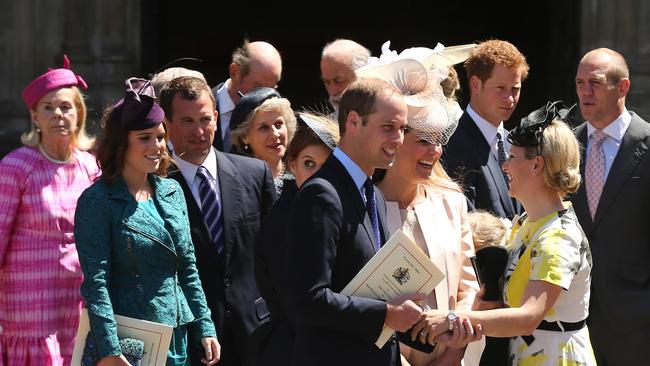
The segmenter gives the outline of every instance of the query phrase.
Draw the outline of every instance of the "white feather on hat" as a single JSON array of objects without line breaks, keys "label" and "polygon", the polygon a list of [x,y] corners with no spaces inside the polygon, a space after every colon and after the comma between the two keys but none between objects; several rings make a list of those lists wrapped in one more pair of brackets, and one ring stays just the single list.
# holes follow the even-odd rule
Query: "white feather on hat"
[{"label": "white feather on hat", "polygon": [[408,124],[420,137],[432,143],[445,144],[455,129],[458,122],[456,118],[451,117],[448,100],[444,95],[440,82],[448,77],[448,68],[453,64],[464,61],[471,53],[475,45],[463,45],[446,48],[439,42],[434,49],[423,47],[417,47],[405,49],[400,53],[390,49],[390,40],[382,44],[382,54],[378,57],[371,57],[366,65],[356,70],[357,76],[361,78],[378,78],[389,82],[397,87],[404,96],[408,107]]}]

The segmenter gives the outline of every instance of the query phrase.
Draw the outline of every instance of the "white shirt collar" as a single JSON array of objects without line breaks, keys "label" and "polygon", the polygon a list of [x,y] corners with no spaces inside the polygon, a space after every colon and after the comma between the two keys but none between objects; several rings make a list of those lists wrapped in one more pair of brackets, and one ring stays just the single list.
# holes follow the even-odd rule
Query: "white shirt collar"
[{"label": "white shirt collar", "polygon": [[498,127],[496,127],[492,124],[483,118],[479,115],[472,109],[470,104],[468,104],[466,110],[481,132],[485,138],[489,145],[496,141],[496,136],[499,132],[505,142],[506,132],[503,126],[503,122],[500,122]]},{"label": "white shirt collar", "polygon": [[[190,185],[193,183],[199,166],[188,162],[184,160],[180,157],[174,151],[172,156],[176,165],[181,172],[186,182]],[[205,167],[211,176],[217,181],[217,165],[216,154],[213,148],[211,148],[209,153],[202,163],[201,166]]]},{"label": "white shirt collar", "polygon": [[220,110],[219,111],[220,114],[226,114],[231,112],[235,107],[235,105],[228,93],[228,88],[231,84],[231,80],[229,79],[217,90],[218,105]]},{"label": "white shirt collar", "polygon": [[361,192],[363,185],[368,178],[363,170],[342,150],[338,147],[334,149],[333,154],[343,165],[352,178],[358,190]]},{"label": "white shirt collar", "polygon": [[[621,142],[624,135],[631,122],[632,117],[628,110],[624,109],[623,113],[615,120],[602,130],[604,132],[610,137],[614,139],[618,142]],[[596,129],[589,121],[587,124],[587,135],[589,138]]]}]

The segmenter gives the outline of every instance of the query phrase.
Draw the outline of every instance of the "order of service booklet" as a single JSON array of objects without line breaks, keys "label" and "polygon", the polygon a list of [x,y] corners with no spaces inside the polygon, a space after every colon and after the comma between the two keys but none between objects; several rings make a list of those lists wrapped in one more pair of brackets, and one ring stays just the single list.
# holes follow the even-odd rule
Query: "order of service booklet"
[{"label": "order of service booklet", "polygon": [[[167,353],[171,339],[173,327],[158,323],[128,317],[115,314],[114,316],[117,324],[117,332],[120,337],[127,337],[137,339],[144,342],[144,355],[139,364],[141,366],[165,366],[167,358]],[[85,307],[81,314],[72,359],[71,365],[81,365],[81,361],[85,345],[86,337],[90,330],[88,312]]]},{"label": "order of service booklet", "polygon": [[[445,276],[442,272],[416,244],[399,229],[366,264],[341,292],[344,295],[371,298],[389,301],[402,296],[416,293],[427,294],[431,293],[435,287]],[[391,328],[385,326],[375,344],[380,348],[388,341],[394,332]]]}]

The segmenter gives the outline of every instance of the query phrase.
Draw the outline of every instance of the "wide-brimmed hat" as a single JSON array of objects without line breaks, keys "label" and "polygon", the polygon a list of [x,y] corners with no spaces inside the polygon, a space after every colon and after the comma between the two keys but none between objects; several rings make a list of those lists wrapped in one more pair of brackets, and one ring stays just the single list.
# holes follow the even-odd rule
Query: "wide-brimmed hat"
[{"label": "wide-brimmed hat", "polygon": [[446,48],[440,43],[433,49],[422,47],[409,48],[399,53],[390,49],[390,41],[383,43],[381,56],[371,58],[367,65],[356,71],[358,78],[377,78],[387,81],[397,87],[404,96],[408,107],[408,127],[421,138],[433,144],[446,144],[457,127],[458,121],[451,112],[451,107],[448,100],[445,96],[440,83],[448,77],[448,66],[464,61],[471,53],[475,45],[471,44],[467,45],[453,46],[445,53]]},{"label": "wide-brimmed hat", "polygon": [[64,60],[62,68],[52,69],[41,75],[28,84],[24,89],[22,93],[23,100],[29,109],[33,109],[41,98],[48,93],[62,87],[67,87],[76,86],[82,89],[87,89],[87,84],[81,76],[75,74],[70,68],[70,61],[66,55],[63,55]]}]

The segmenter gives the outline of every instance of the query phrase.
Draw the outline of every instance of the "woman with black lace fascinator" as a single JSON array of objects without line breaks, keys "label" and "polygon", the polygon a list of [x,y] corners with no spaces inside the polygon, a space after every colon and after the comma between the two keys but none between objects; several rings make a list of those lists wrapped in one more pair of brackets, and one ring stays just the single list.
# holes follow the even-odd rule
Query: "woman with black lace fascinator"
[{"label": "woman with black lace fascinator", "polygon": [[[503,301],[490,302],[481,300],[482,291],[477,297],[472,311],[459,312],[468,317],[475,326],[481,326],[485,335],[497,337],[511,337],[509,365],[566,365],[571,364],[596,365],[585,320],[588,314],[592,263],[589,245],[570,203],[563,200],[567,194],[576,192],[580,184],[580,147],[570,127],[563,120],[568,118],[570,110],[562,106],[560,102],[549,103],[523,119],[520,125],[511,131],[508,138],[512,146],[509,158],[502,167],[509,180],[509,193],[521,202],[526,212],[514,223],[508,244],[509,256],[505,274]],[[438,322],[432,317],[428,317],[414,328],[423,329]]]}]

